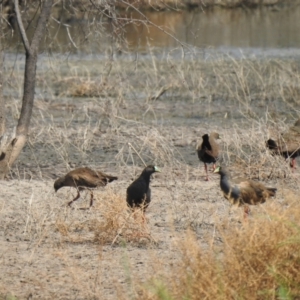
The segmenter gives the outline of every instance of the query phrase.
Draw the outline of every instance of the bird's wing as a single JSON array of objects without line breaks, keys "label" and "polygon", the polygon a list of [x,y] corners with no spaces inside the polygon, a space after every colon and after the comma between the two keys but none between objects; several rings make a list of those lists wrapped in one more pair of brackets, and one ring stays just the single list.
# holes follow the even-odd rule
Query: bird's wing
[{"label": "bird's wing", "polygon": [[267,200],[266,199],[270,197],[272,193],[261,183],[256,181],[250,180],[240,183],[241,191],[243,199],[244,202],[250,204],[255,205],[259,203],[263,203]]},{"label": "bird's wing", "polygon": [[204,155],[205,156],[207,155],[215,159],[217,158],[217,156],[215,152],[215,151],[209,149],[205,146],[202,147],[202,148],[198,150],[198,156],[201,161],[201,157],[202,159]]},{"label": "bird's wing", "polygon": [[277,142],[279,151],[282,152],[287,152],[291,153],[296,152],[300,150],[300,135],[299,131],[300,129],[297,127],[291,127],[289,131],[285,133],[283,133],[281,137]]},{"label": "bird's wing", "polygon": [[95,187],[103,185],[102,181],[96,176],[93,175],[95,174],[88,172],[79,172],[81,173],[74,174],[72,177],[72,178],[78,187],[84,187],[95,188]]},{"label": "bird's wing", "polygon": [[149,186],[147,193],[146,194],[146,203],[148,203],[148,205],[151,201],[151,190]]},{"label": "bird's wing", "polygon": [[77,174],[77,180],[81,182],[83,184],[87,185],[91,187],[101,186],[105,186],[107,183],[117,179],[118,178],[104,173],[100,171],[95,171],[88,168],[85,168],[83,171]]},{"label": "bird's wing", "polygon": [[286,152],[290,153],[290,155],[299,151],[300,149],[300,139],[299,141],[295,140],[291,140],[287,141],[283,142],[285,143],[280,143],[278,147],[280,152]]},{"label": "bird's wing", "polygon": [[210,147],[212,149],[208,150],[210,152],[206,152],[210,155],[214,157],[218,157],[219,155],[219,149],[220,151],[219,145],[216,141],[215,138],[210,137],[209,139]]},{"label": "bird's wing", "polygon": [[136,179],[127,189],[127,197],[129,197],[132,199],[137,200],[141,200],[144,198],[147,191],[147,186],[145,182],[141,179]]},{"label": "bird's wing", "polygon": [[215,155],[213,154],[215,154],[213,150],[210,150],[206,148],[203,149],[205,153],[213,157],[215,157]]}]

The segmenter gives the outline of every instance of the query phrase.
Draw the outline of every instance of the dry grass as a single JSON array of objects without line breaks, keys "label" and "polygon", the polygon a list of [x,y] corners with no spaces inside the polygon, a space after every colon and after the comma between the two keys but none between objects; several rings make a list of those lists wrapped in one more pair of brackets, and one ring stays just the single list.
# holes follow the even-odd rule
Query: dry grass
[{"label": "dry grass", "polygon": [[[29,142],[12,171],[11,177],[19,180],[13,188],[3,185],[7,192],[1,201],[3,246],[10,250],[11,244],[5,239],[18,236],[15,242],[23,246],[22,254],[9,252],[1,257],[5,263],[7,276],[0,286],[0,293],[7,293],[17,284],[16,294],[24,295],[21,281],[30,273],[22,275],[17,267],[30,270],[31,282],[28,289],[41,283],[58,291],[51,299],[57,298],[62,293],[66,293],[65,298],[101,299],[104,286],[123,287],[111,296],[106,290],[103,297],[125,299],[272,299],[280,298],[297,299],[300,279],[295,270],[299,269],[299,215],[298,196],[286,196],[286,189],[297,193],[299,173],[293,174],[282,157],[269,155],[264,142],[288,128],[298,116],[300,91],[298,87],[300,68],[298,61],[273,59],[253,60],[220,56],[203,59],[197,54],[187,53],[187,58],[179,59],[170,52],[165,59],[157,59],[153,54],[144,59],[119,58],[113,61],[106,60],[112,66],[109,72],[105,71],[105,63],[53,59],[48,73],[38,67],[38,87]],[[263,205],[252,210],[261,213],[249,219],[249,224],[234,223],[227,214],[229,204],[222,198],[217,179],[204,184],[195,147],[204,132],[217,131],[221,134],[222,163],[229,166],[234,175],[263,180],[267,184],[278,188],[278,197],[271,206]],[[96,194],[95,207],[89,211],[65,209],[65,204],[72,196],[67,188],[54,195],[53,180],[76,166],[88,166],[120,176],[120,180]],[[153,182],[154,195],[150,207],[152,218],[147,229],[138,211],[133,215],[126,207],[125,194],[126,188],[142,169],[144,162],[157,164],[164,169],[161,177]],[[22,65],[15,64],[15,74],[9,78],[10,88],[5,87],[7,96],[12,100],[7,103],[8,116],[14,118],[19,115],[20,109]],[[40,264],[53,267],[45,277],[36,275],[34,268],[41,268]],[[35,183],[23,179],[37,178],[41,188],[32,187]],[[173,257],[170,250],[174,239],[183,241],[176,244]],[[170,87],[159,98],[154,97],[163,87]],[[122,265],[120,259],[128,248],[126,264]],[[145,286],[145,281],[154,274],[154,280]],[[38,295],[42,298],[48,292],[41,289]],[[65,276],[60,283],[59,271]],[[194,232],[184,232],[188,226]],[[180,249],[180,262],[176,253]],[[79,200],[74,206],[82,206]],[[6,198],[15,201],[4,202]],[[131,266],[131,259],[137,265]],[[46,97],[41,91],[47,91]]]},{"label": "dry grass", "polygon": [[76,243],[91,241],[95,243],[103,245],[108,244],[112,246],[116,244],[124,244],[133,242],[144,243],[154,241],[143,215],[142,210],[138,209],[132,212],[127,206],[127,203],[122,195],[117,194],[111,190],[109,190],[101,194],[101,199],[96,199],[95,205],[93,208],[93,216],[83,222],[82,221],[70,218],[67,220],[58,219],[56,222],[56,227],[65,241]]},{"label": "dry grass", "polygon": [[[268,120],[267,116],[265,121],[262,119],[253,122],[251,127],[246,131],[242,130],[237,126],[234,126],[229,130],[222,131],[222,139],[221,143],[224,150],[221,158],[221,162],[229,166],[237,173],[248,178],[252,178],[262,180],[280,178],[291,178],[292,173],[289,165],[282,156],[274,155],[266,148],[266,137],[268,137],[274,128],[281,126],[272,120]],[[281,129],[277,131],[276,135],[271,133],[274,138],[288,126],[283,124],[282,125]]]},{"label": "dry grass", "polygon": [[193,234],[188,232],[183,242],[178,243],[181,253],[181,259],[179,263],[171,267],[170,273],[154,279],[143,291],[143,299],[298,299],[300,292],[300,212],[299,197],[295,196],[290,196],[288,208],[283,211],[282,206],[275,204],[265,213],[251,219],[240,227],[229,228],[225,231],[221,229],[223,242],[222,247],[212,247],[208,249],[203,249]]}]

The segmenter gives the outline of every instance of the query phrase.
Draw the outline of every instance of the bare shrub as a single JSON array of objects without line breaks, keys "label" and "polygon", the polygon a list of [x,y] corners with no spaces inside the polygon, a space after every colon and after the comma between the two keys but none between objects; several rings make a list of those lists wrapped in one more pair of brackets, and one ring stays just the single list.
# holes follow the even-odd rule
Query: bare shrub
[{"label": "bare shrub", "polygon": [[296,195],[289,194],[286,200],[289,204],[284,211],[280,205],[272,204],[266,213],[254,218],[239,228],[234,227],[222,232],[223,242],[221,247],[211,247],[207,249],[201,247],[193,234],[188,232],[184,241],[177,244],[181,252],[180,262],[172,267],[170,273],[164,277],[154,279],[151,284],[143,289],[143,299],[233,299],[237,298],[250,299],[271,299],[279,297],[298,298],[300,291],[300,275],[298,271],[300,267],[300,222],[300,206]]},{"label": "bare shrub", "polygon": [[101,194],[101,201],[95,201],[95,215],[84,221],[80,220],[75,220],[71,218],[66,220],[58,219],[55,226],[63,238],[71,242],[77,242],[91,241],[96,243],[113,245],[115,244],[133,242],[140,242],[142,238],[145,243],[153,240],[146,223],[142,211],[137,209],[133,212],[128,208],[125,199],[120,195],[115,193],[108,189],[107,192]]},{"label": "bare shrub", "polygon": [[224,130],[222,133],[223,152],[221,161],[233,168],[241,176],[246,176],[249,178],[264,179],[285,178],[289,177],[290,179],[292,173],[289,165],[282,156],[274,155],[266,148],[266,137],[269,136],[269,128],[275,123],[271,120],[265,121],[261,119],[259,121],[249,122],[249,126],[248,130],[241,130],[238,126],[234,126],[228,130]]}]

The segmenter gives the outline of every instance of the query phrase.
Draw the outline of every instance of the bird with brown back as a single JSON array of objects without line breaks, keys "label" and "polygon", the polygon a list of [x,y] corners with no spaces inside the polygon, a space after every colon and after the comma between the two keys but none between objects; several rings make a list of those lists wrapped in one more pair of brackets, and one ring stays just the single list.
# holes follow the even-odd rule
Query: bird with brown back
[{"label": "bird with brown back", "polygon": [[250,209],[248,205],[256,205],[264,202],[269,198],[275,196],[277,189],[275,188],[265,187],[261,182],[250,180],[244,180],[237,184],[232,184],[229,180],[229,174],[228,170],[224,167],[218,166],[214,172],[220,174],[220,186],[224,196],[232,205],[240,206],[244,206],[244,216],[247,217],[250,212]]},{"label": "bird with brown back", "polygon": [[78,168],[67,173],[66,175],[59,178],[54,182],[54,188],[56,193],[60,188],[65,187],[72,187],[76,188],[78,193],[74,199],[68,203],[69,206],[80,197],[80,192],[86,189],[90,191],[91,196],[90,201],[90,208],[93,204],[93,193],[92,189],[102,186],[104,186],[108,183],[118,179],[118,178],[114,176],[108,175],[100,171],[95,171],[87,167],[81,167],[83,168]]},{"label": "bird with brown back", "polygon": [[293,171],[296,167],[296,159],[300,154],[300,119],[298,119],[293,126],[289,128],[286,132],[282,133],[280,138],[276,141],[272,139],[267,140],[266,145],[274,154],[278,154],[281,155],[287,159],[291,159],[290,165]]},{"label": "bird with brown back", "polygon": [[198,146],[197,151],[198,156],[199,160],[203,162],[206,174],[206,180],[208,181],[209,179],[207,167],[207,164],[213,163],[213,170],[215,169],[215,165],[218,159],[220,151],[220,149],[219,145],[216,140],[220,138],[219,134],[213,131],[210,135],[206,134],[205,133],[202,137],[203,141],[202,141],[201,145]]}]

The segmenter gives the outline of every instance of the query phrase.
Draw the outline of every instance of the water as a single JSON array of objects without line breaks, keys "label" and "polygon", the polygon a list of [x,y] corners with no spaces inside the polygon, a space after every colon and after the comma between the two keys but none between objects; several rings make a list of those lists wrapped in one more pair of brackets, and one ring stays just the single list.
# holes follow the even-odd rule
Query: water
[{"label": "water", "polygon": [[[54,17],[50,23],[49,29],[50,37],[44,39],[44,48],[48,49],[53,53],[64,53],[88,56],[89,55],[105,58],[107,53],[130,55],[134,53],[149,53],[149,48],[156,53],[170,53],[174,55],[182,56],[183,52],[180,48],[184,44],[184,55],[200,52],[204,57],[211,58],[215,51],[239,57],[255,55],[255,56],[290,57],[300,56],[300,6],[286,6],[278,9],[267,7],[256,9],[226,9],[216,8],[203,11],[157,12],[145,12],[146,19],[140,14],[133,12],[121,15],[123,19],[114,24],[102,18],[90,19],[85,15],[79,15],[75,18],[66,15],[65,11],[54,10]],[[13,48],[17,42],[18,38],[17,34],[10,32],[9,39],[13,41],[9,44],[9,48]],[[137,20],[133,23],[125,20],[132,20]],[[164,33],[163,30],[167,31],[169,35]]]}]

